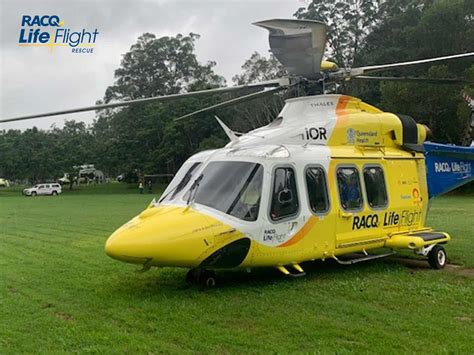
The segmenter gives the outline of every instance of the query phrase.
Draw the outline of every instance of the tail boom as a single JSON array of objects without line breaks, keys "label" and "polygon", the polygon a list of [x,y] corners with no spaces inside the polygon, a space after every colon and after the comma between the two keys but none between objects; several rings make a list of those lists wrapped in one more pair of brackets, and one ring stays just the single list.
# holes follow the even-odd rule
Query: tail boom
[{"label": "tail boom", "polygon": [[474,180],[473,173],[474,151],[474,147],[466,147],[425,142],[423,145],[425,153],[425,159],[429,197],[430,198],[443,194]]}]

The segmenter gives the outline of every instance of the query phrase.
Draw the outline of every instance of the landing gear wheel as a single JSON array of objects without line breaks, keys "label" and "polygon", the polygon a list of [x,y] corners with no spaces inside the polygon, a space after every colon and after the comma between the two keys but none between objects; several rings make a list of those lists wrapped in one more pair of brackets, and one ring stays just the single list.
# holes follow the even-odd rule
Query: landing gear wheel
[{"label": "landing gear wheel", "polygon": [[447,262],[447,255],[445,250],[442,246],[438,245],[435,245],[430,251],[428,254],[428,261],[430,265],[433,269],[440,269],[444,268]]},{"label": "landing gear wheel", "polygon": [[208,288],[211,288],[216,286],[217,282],[217,278],[216,274],[212,271],[204,270],[202,270],[199,276],[198,280],[199,284]]},{"label": "landing gear wheel", "polygon": [[203,286],[209,288],[215,287],[217,283],[217,278],[216,274],[212,271],[207,270],[203,269],[190,269],[187,273],[185,278],[187,283],[191,284],[195,284]]}]

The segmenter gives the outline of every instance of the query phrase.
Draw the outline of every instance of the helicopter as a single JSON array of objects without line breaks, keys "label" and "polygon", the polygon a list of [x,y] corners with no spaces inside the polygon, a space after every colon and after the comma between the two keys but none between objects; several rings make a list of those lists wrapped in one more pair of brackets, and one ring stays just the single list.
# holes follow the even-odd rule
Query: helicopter
[{"label": "helicopter", "polygon": [[[323,60],[326,43],[326,24],[316,21],[285,19],[274,19],[254,23],[268,30],[271,51],[287,70],[288,77],[247,85],[228,87],[111,103],[0,120],[8,122],[152,102],[161,102],[233,92],[245,94],[178,118],[177,122],[199,113],[290,90],[312,94],[288,99],[279,115],[268,125],[240,134],[229,128],[219,117],[214,116],[230,141],[224,148],[200,152],[192,156],[184,163],[158,200],[153,200],[145,210],[115,231],[106,241],[105,253],[113,259],[142,266],[144,271],[154,267],[187,267],[186,281],[211,287],[217,283],[216,270],[229,269],[277,268],[283,275],[296,277],[305,275],[302,262],[333,259],[344,266],[390,256],[400,250],[409,250],[427,259],[431,268],[442,269],[448,261],[444,245],[452,239],[448,233],[434,230],[425,224],[430,200],[435,197],[473,180],[472,167],[474,148],[454,146],[428,142],[431,130],[408,116],[385,112],[355,97],[327,93],[329,88],[352,79],[394,81],[399,80],[445,84],[470,83],[460,79],[441,79],[410,77],[383,77],[366,75],[384,70],[474,56],[474,52],[406,62],[340,69],[335,63]],[[383,253],[368,253],[376,249],[386,249]]]}]

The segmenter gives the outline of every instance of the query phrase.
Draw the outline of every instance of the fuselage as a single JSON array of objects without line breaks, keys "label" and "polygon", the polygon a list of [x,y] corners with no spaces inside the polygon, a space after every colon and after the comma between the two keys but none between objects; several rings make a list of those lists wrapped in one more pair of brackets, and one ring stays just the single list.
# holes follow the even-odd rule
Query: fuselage
[{"label": "fuselage", "polygon": [[271,124],[248,133],[221,149],[198,153],[185,162],[159,200],[115,232],[107,241],[106,251],[109,256],[127,262],[157,266],[221,268],[273,266],[296,264],[307,260],[335,258],[339,255],[383,247],[398,248],[420,248],[423,243],[409,237],[410,233],[428,231],[425,225],[428,201],[424,155],[414,149],[406,149],[407,145],[415,146],[423,143],[426,133],[421,125],[406,124],[395,115],[383,112],[352,97],[336,95],[324,95],[289,100],[277,119]]}]

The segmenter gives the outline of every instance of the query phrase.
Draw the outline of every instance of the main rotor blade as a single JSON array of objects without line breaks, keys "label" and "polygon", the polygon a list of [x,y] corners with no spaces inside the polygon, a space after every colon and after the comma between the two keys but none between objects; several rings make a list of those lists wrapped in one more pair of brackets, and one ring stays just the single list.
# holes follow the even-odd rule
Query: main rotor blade
[{"label": "main rotor blade", "polygon": [[451,78],[439,78],[417,77],[381,77],[367,76],[361,75],[353,77],[353,79],[361,80],[378,81],[393,81],[410,82],[421,83],[444,84],[474,84],[474,81],[467,80],[463,79]]},{"label": "main rotor blade", "polygon": [[362,75],[370,72],[374,72],[392,68],[397,68],[407,66],[436,62],[441,61],[450,60],[474,56],[474,52],[469,52],[471,53],[467,53],[438,57],[425,59],[412,61],[396,63],[377,65],[361,67],[353,68],[350,71],[350,76],[353,77]]},{"label": "main rotor blade", "polygon": [[280,19],[273,19],[254,23],[254,25],[265,28],[269,31],[269,43],[272,52],[285,68],[291,75],[300,76],[310,79],[316,79],[320,77],[321,61],[324,53],[326,42],[326,26],[323,22],[306,20]]},{"label": "main rotor blade", "polygon": [[225,107],[262,97],[267,96],[282,90],[288,89],[288,87],[277,87],[270,89],[261,91],[242,96],[229,100],[210,106],[204,108],[190,113],[174,119],[174,121],[179,121],[186,118],[205,112],[219,108]]},{"label": "main rotor blade", "polygon": [[224,87],[213,89],[203,90],[179,94],[176,94],[164,96],[158,96],[140,99],[131,100],[120,102],[97,105],[51,112],[17,117],[12,118],[0,119],[0,123],[19,121],[45,117],[48,117],[74,113],[99,110],[110,108],[153,102],[165,102],[188,98],[205,96],[209,95],[220,94],[231,92],[236,92],[249,89],[272,87],[286,87],[289,83],[289,78],[283,78],[252,84],[229,87]]}]

